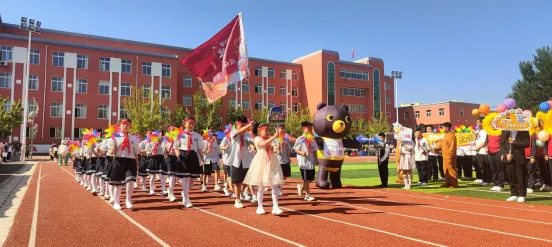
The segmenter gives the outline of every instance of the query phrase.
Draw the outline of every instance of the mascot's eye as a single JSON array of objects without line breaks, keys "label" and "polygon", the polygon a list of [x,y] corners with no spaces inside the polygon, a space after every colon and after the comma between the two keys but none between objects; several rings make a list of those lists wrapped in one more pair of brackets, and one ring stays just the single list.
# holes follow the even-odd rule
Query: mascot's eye
[{"label": "mascot's eye", "polygon": [[345,120],[348,124],[350,122],[350,118],[351,117],[347,116],[346,115]]},{"label": "mascot's eye", "polygon": [[328,114],[326,118],[327,120],[328,121],[333,121],[334,117],[334,116],[330,114],[329,115]]}]

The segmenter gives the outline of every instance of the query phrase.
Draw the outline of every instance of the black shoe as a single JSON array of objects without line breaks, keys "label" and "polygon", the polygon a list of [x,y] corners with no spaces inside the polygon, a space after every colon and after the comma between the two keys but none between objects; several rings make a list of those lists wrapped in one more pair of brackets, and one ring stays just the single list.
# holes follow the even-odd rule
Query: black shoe
[{"label": "black shoe", "polygon": [[386,188],[389,186],[385,185],[381,184],[383,185],[379,185],[378,188]]}]

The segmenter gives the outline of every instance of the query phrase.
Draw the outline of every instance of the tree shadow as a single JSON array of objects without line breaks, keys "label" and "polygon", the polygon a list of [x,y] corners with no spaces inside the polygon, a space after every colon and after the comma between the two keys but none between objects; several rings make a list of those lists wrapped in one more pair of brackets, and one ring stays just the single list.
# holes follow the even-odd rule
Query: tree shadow
[{"label": "tree shadow", "polygon": [[[6,212],[13,207],[13,201],[18,197],[24,197],[24,194],[17,195],[17,193],[23,189],[23,187],[28,186],[30,180],[33,175],[20,175],[25,173],[31,170],[33,165],[27,164],[17,163],[19,164],[11,163],[1,165],[0,171],[5,174],[11,174],[2,177],[4,177],[3,181],[0,181],[0,218],[11,217],[15,217],[15,215],[6,216]],[[21,176],[12,176],[14,175],[19,175]]]}]

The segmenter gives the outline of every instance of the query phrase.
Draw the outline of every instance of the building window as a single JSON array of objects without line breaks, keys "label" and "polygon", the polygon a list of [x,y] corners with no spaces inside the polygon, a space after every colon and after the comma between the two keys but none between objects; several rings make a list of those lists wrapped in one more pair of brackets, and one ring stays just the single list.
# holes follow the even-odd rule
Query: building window
[{"label": "building window", "polygon": [[234,99],[230,99],[229,102],[229,107],[236,108],[236,100]]},{"label": "building window", "polygon": [[78,118],[86,118],[86,104],[75,104],[75,117]]},{"label": "building window", "polygon": [[281,69],[280,72],[280,79],[286,79],[286,70],[285,69]]},{"label": "building window", "polygon": [[5,111],[9,113],[11,110],[11,103],[12,102],[8,101],[3,105],[5,106],[3,106]]},{"label": "building window", "polygon": [[183,106],[192,106],[192,101],[193,103],[192,96],[188,95],[185,95],[184,97],[183,95]]},{"label": "building window", "polygon": [[387,119],[391,119],[391,113],[388,111],[386,111],[386,117]]},{"label": "building window", "polygon": [[327,99],[328,105],[335,105],[335,64],[332,62],[328,62],[327,67]]},{"label": "building window", "polygon": [[241,107],[243,108],[241,109],[248,110],[250,109],[250,104],[249,100],[243,100],[242,103]]},{"label": "building window", "polygon": [[463,116],[464,116],[464,110],[462,107],[460,110],[460,115]]},{"label": "building window", "polygon": [[8,61],[6,62],[12,61],[13,49],[13,47],[7,46],[0,46],[0,53],[1,61]]},{"label": "building window", "polygon": [[420,112],[419,111],[415,111],[415,117],[416,119],[420,118]]},{"label": "building window", "polygon": [[273,95],[275,94],[275,86],[273,84],[269,84],[268,87],[268,94]]},{"label": "building window", "polygon": [[238,83],[233,83],[228,85],[227,83],[227,90],[230,91],[236,91],[236,84]]},{"label": "building window", "polygon": [[169,77],[170,79],[171,75],[171,65],[169,64],[162,64],[162,76],[165,77]]},{"label": "building window", "polygon": [[38,75],[29,75],[28,88],[28,90],[38,90],[39,84],[39,79]]},{"label": "building window", "polygon": [[152,63],[150,62],[142,62],[142,74],[145,75],[151,75],[152,71]]},{"label": "building window", "polygon": [[426,110],[426,117],[431,117],[431,110]]},{"label": "building window", "polygon": [[292,71],[292,79],[293,81],[297,81],[298,79],[298,72],[294,71]]},{"label": "building window", "polygon": [[299,110],[299,108],[298,103],[293,103],[292,106],[292,111],[294,112],[298,112]]},{"label": "building window", "polygon": [[391,101],[389,96],[386,96],[386,101],[385,99],[386,104],[391,104]]},{"label": "building window", "polygon": [[53,62],[53,66],[56,67],[63,67],[64,65],[64,53],[62,52],[53,52],[53,58],[52,56]]},{"label": "building window", "polygon": [[352,113],[365,113],[366,111],[366,106],[364,105],[350,104],[349,106],[348,104],[349,110],[349,112]]},{"label": "building window", "polygon": [[362,97],[366,97],[366,89],[348,88],[341,88],[340,90],[340,94],[344,96],[349,96]]},{"label": "building window", "polygon": [[132,61],[130,60],[121,60],[121,72],[124,73],[130,74],[132,71]]},{"label": "building window", "polygon": [[439,111],[439,116],[444,116],[445,115],[444,108],[440,108]]},{"label": "building window", "polygon": [[255,103],[254,107],[256,107],[253,109],[258,110],[262,109],[262,101],[260,100],[256,100]]},{"label": "building window", "polygon": [[49,130],[50,136],[49,134],[50,138],[57,138],[55,139],[61,138],[61,127],[53,127],[55,128],[50,128]]},{"label": "building window", "polygon": [[388,91],[390,90],[390,83],[389,82],[385,82],[384,86],[385,84],[385,90]]},{"label": "building window", "polygon": [[152,92],[151,89],[151,85],[145,84],[143,85],[142,86],[142,94],[144,97],[145,98],[149,98]]},{"label": "building window", "polygon": [[171,97],[171,88],[172,87],[163,85],[161,88],[161,92],[163,100],[164,99],[170,99]]},{"label": "building window", "polygon": [[268,77],[271,78],[275,78],[275,69],[273,68],[268,68]]},{"label": "building window", "polygon": [[35,131],[31,131],[30,127],[26,127],[26,136],[29,138],[36,138],[36,135],[38,131],[35,128]]},{"label": "building window", "polygon": [[102,71],[109,71],[110,69],[110,58],[106,57],[100,57],[100,65],[99,70]]},{"label": "building window", "polygon": [[255,69],[255,76],[262,76],[262,67],[260,66],[256,66]]},{"label": "building window", "polygon": [[98,108],[98,118],[101,119],[108,119],[109,114],[108,113],[108,105],[99,105]]},{"label": "building window", "polygon": [[192,77],[190,76],[184,76],[183,79],[183,87],[190,88],[192,87]]},{"label": "building window", "polygon": [[280,86],[280,95],[285,96],[286,94],[286,86]]},{"label": "building window", "polygon": [[0,72],[0,88],[11,88],[11,73],[5,72]]},{"label": "building window", "polygon": [[62,103],[52,102],[50,106],[50,117],[53,117],[58,118],[62,117]]},{"label": "building window", "polygon": [[77,79],[77,93],[86,94],[87,92],[87,80],[85,79]]},{"label": "building window", "polygon": [[298,89],[296,88],[292,88],[291,93],[293,97],[298,97]]},{"label": "building window", "polygon": [[40,64],[40,50],[38,49],[31,49],[30,58],[30,64],[36,64],[36,65]]},{"label": "building window", "polygon": [[409,119],[409,114],[410,113],[406,112],[404,114],[404,119]]},{"label": "building window", "polygon": [[120,92],[121,96],[130,96],[131,92],[131,83],[128,82],[125,82],[121,83],[121,85]]},{"label": "building window", "polygon": [[280,102],[280,105],[279,106],[283,112],[286,112],[288,110],[287,107],[286,102]]},{"label": "building window", "polygon": [[[380,90],[373,90],[373,98],[374,112],[374,116],[379,116],[381,107],[380,104]],[[380,87],[380,73],[379,69],[375,68],[373,72],[373,88],[375,89],[379,89]]]},{"label": "building window", "polygon": [[81,133],[85,131],[85,128],[74,128],[73,131],[74,133],[73,134],[75,138],[79,138],[79,139],[83,137],[84,135],[85,134]]},{"label": "building window", "polygon": [[255,84],[255,93],[262,93],[262,85],[260,84]]},{"label": "building window", "polygon": [[270,110],[273,106],[274,108],[274,101],[268,101],[267,108],[268,109]]},{"label": "building window", "polygon": [[249,86],[248,82],[242,82],[241,84],[242,92],[249,92]]},{"label": "building window", "polygon": [[344,69],[341,69],[340,72],[340,78],[344,78],[357,80],[361,80],[368,81],[369,79],[369,73],[364,71],[356,71]]},{"label": "building window", "polygon": [[77,68],[80,69],[88,69],[88,57],[87,55],[77,54]]},{"label": "building window", "polygon": [[99,85],[98,90],[99,88],[99,94],[102,95],[109,95],[110,90],[109,83],[108,81],[99,81]]},{"label": "building window", "polygon": [[128,112],[126,110],[123,105],[120,106],[120,110],[119,114],[120,118],[118,119],[124,118],[128,118]]},{"label": "building window", "polygon": [[62,92],[63,90],[63,77],[52,77],[51,84],[51,91],[56,92]]}]

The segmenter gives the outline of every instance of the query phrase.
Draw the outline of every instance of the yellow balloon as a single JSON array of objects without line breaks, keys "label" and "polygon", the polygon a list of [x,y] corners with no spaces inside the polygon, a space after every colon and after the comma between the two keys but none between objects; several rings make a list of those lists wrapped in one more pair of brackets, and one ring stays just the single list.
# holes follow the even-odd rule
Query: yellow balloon
[{"label": "yellow balloon", "polygon": [[472,111],[472,115],[475,117],[479,117],[480,115],[480,110],[478,109],[473,109]]}]

